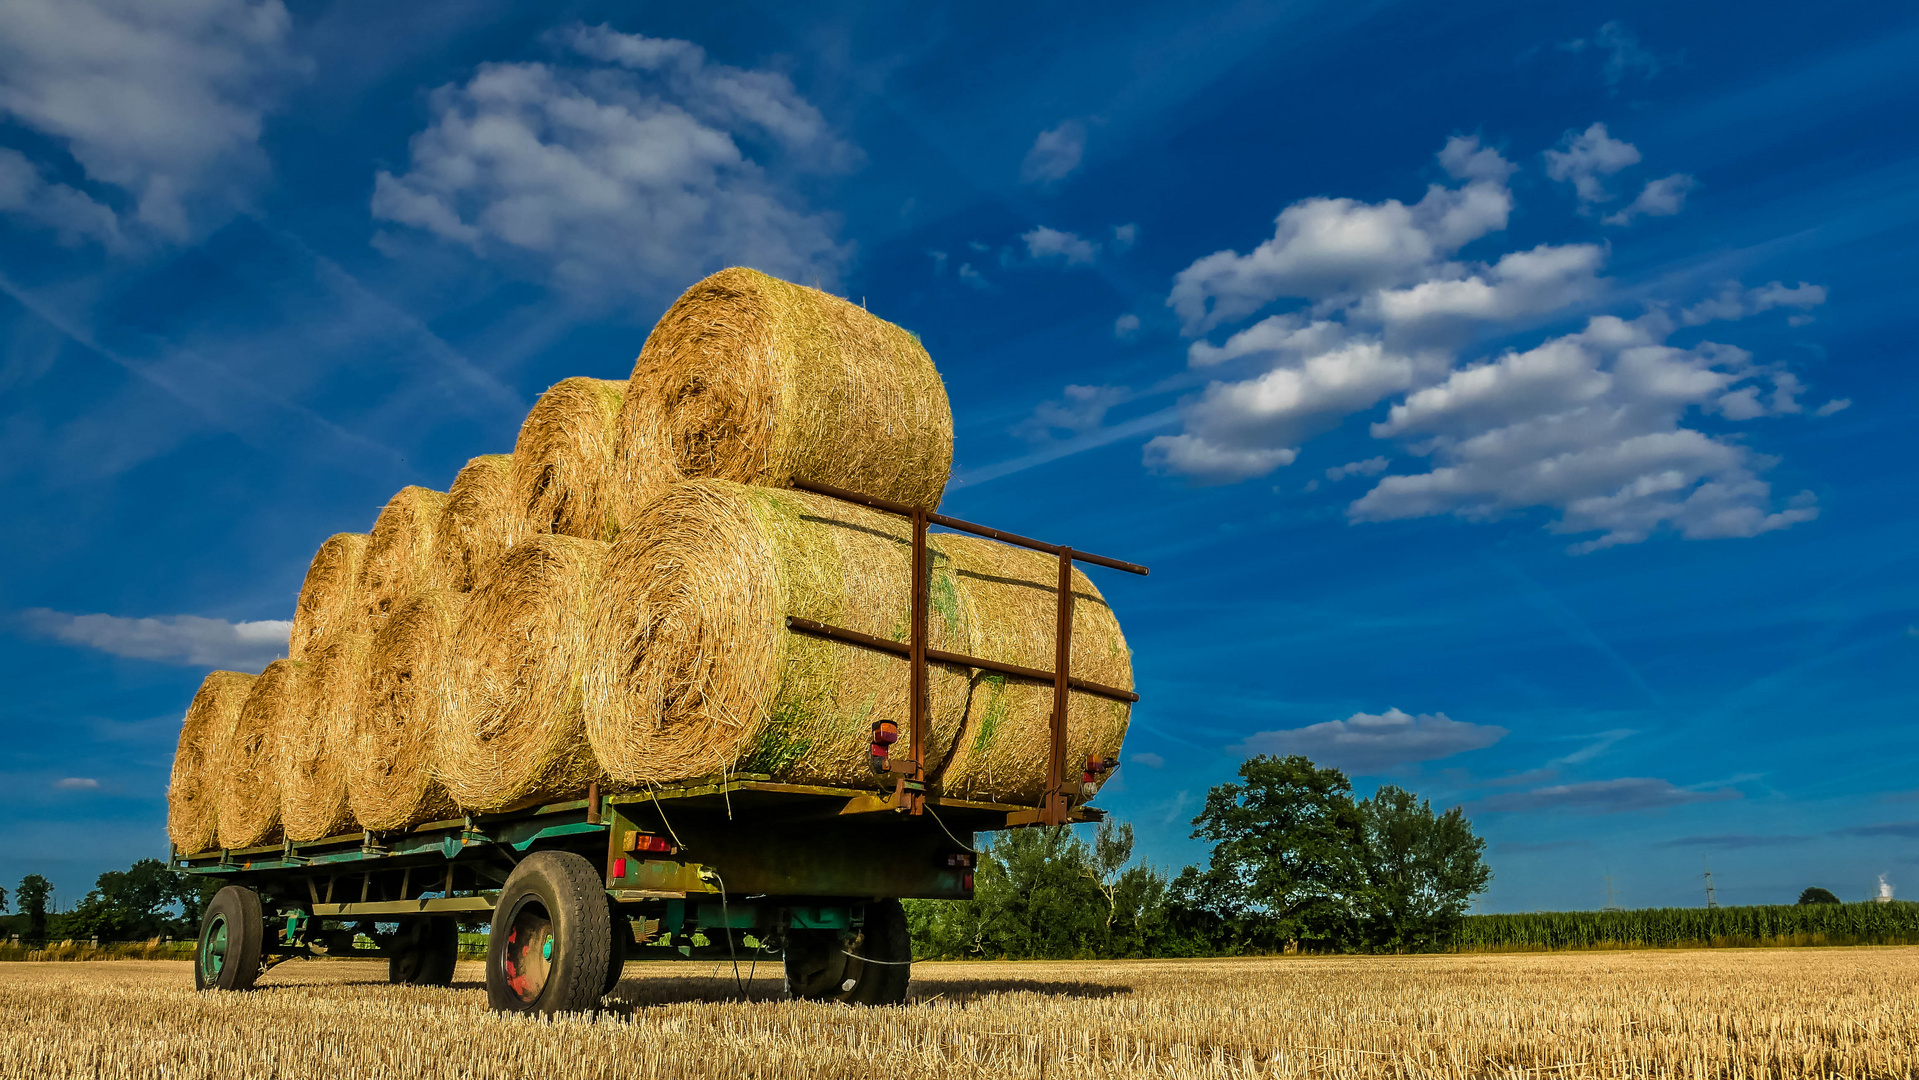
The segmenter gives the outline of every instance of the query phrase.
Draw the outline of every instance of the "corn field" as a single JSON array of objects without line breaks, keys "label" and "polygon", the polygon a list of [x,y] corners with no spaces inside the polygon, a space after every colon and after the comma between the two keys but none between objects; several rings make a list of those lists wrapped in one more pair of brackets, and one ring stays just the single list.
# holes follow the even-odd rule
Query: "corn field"
[{"label": "corn field", "polygon": [[1919,1074],[1919,948],[1866,948],[1084,962],[917,964],[907,1004],[877,1009],[780,1000],[778,969],[680,964],[632,964],[599,1015],[537,1020],[488,1012],[478,964],[461,964],[453,988],[392,987],[380,962],[337,960],[289,963],[268,973],[255,993],[194,993],[186,963],[0,964],[0,1077],[204,1080],[309,1077],[485,1080],[859,1077],[1036,1080],[1047,1077],[1300,1078],[1719,1078],[1910,1077]]},{"label": "corn field", "polygon": [[1919,944],[1919,903],[1900,902],[1649,909],[1466,916],[1459,929],[1455,947],[1462,951],[1527,951],[1592,948],[1673,948],[1719,946],[1886,945]]}]

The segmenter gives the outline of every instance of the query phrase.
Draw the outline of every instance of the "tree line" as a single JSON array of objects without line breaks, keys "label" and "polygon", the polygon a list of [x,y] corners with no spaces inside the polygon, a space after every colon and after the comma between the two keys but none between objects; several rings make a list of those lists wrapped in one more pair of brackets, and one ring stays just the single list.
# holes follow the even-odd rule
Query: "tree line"
[{"label": "tree line", "polygon": [[973,899],[906,903],[917,953],[924,958],[1104,958],[1221,955],[1291,951],[1417,951],[1451,945],[1472,897],[1485,889],[1491,875],[1483,857],[1485,845],[1458,808],[1439,813],[1411,792],[1387,784],[1365,799],[1354,799],[1349,779],[1337,769],[1316,767],[1306,756],[1261,756],[1242,764],[1238,781],[1214,786],[1193,822],[1194,836],[1212,842],[1209,860],[1173,875],[1133,862],[1134,832],[1131,824],[1103,821],[1089,840],[1064,827],[1019,829],[999,835],[981,849]]},{"label": "tree line", "polygon": [[95,887],[66,912],[50,911],[54,885],[41,875],[28,874],[9,897],[6,889],[0,887],[0,912],[8,911],[9,903],[18,913],[5,920],[7,937],[16,935],[31,945],[62,940],[116,942],[144,941],[164,937],[189,940],[197,936],[200,913],[220,883],[207,877],[180,875],[159,859],[136,860],[127,870],[105,872],[97,878]]}]

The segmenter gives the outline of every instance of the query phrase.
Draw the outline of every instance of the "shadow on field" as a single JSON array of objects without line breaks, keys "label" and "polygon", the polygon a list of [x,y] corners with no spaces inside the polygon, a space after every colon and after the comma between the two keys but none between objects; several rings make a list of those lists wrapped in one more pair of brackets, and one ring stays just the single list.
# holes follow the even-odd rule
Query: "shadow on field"
[{"label": "shadow on field", "polygon": [[936,996],[946,1000],[964,1002],[1002,994],[1028,993],[1042,996],[1090,999],[1104,998],[1133,993],[1135,989],[1130,986],[1076,980],[997,978],[991,979],[916,980],[909,991],[914,999],[929,1000]]},{"label": "shadow on field", "polygon": [[[624,980],[610,993],[605,1010],[624,1016],[648,1007],[677,1004],[710,1004],[747,1001],[774,1002],[785,1000],[783,981],[779,976],[767,977],[763,972],[748,980],[743,972],[738,982],[729,974],[718,977],[644,978]],[[906,1006],[938,1000],[962,1004],[1000,995],[1024,993],[1048,997],[1088,999],[1105,998],[1134,992],[1131,986],[1074,980],[999,978],[991,979],[915,979],[910,986]]]}]

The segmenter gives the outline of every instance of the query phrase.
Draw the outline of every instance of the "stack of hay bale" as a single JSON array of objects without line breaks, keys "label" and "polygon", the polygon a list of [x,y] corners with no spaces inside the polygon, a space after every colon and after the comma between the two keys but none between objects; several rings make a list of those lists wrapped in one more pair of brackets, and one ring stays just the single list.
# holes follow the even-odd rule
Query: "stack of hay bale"
[{"label": "stack of hay bale", "polygon": [[[358,829],[390,831],[467,812],[491,812],[576,796],[593,782],[613,791],[739,771],[795,782],[867,787],[871,722],[905,718],[909,667],[903,658],[787,630],[788,614],[902,641],[909,625],[911,534],[907,520],[791,488],[797,477],[930,508],[938,505],[951,469],[953,424],[943,384],[917,337],[829,294],[733,268],[696,283],[658,322],[626,382],[570,377],[547,391],[529,413],[512,454],[473,458],[444,493],[410,486],[387,503],[368,534],[337,534],[319,548],[298,597],[288,653],[260,674],[210,673],[185,716],[169,794],[171,840],[184,852],[314,840]],[[951,796],[1031,804],[1043,791],[1053,690],[966,668],[933,665],[925,762],[934,787]],[[1053,662],[1056,562],[1050,556],[965,535],[929,537],[932,647],[1047,669]],[[1116,620],[1091,582],[1075,575],[1073,674],[1130,689],[1130,660]],[[1070,698],[1068,760],[1117,753],[1129,718],[1127,705],[1074,691]]]}]

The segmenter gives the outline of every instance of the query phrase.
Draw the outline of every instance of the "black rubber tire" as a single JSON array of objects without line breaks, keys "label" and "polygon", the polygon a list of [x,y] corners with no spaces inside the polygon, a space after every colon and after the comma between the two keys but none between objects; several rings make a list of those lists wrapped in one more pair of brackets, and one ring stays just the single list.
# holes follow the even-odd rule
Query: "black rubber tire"
[{"label": "black rubber tire", "polygon": [[243,991],[253,987],[261,971],[265,931],[262,902],[256,890],[232,884],[220,890],[209,903],[204,913],[194,967],[196,990],[213,989]]},{"label": "black rubber tire", "polygon": [[837,930],[788,930],[784,960],[787,996],[798,999],[826,1000],[865,1005],[890,1005],[904,1001],[910,980],[911,938],[902,905],[896,899],[865,904],[863,927],[852,939],[843,939]]},{"label": "black rubber tire", "polygon": [[570,852],[545,851],[526,856],[511,873],[498,896],[491,925],[486,980],[490,1008],[501,1012],[547,1014],[588,1011],[597,1007],[609,968],[611,922],[608,901],[598,870],[584,857]]},{"label": "black rubber tire", "polygon": [[447,986],[451,984],[458,953],[458,923],[451,917],[435,916],[408,921],[396,938],[389,961],[389,981],[393,984]]},{"label": "black rubber tire", "polygon": [[624,914],[619,904],[608,897],[610,930],[607,972],[602,990],[602,996],[611,993],[621,980],[627,956],[627,948],[632,942],[632,925],[629,917]]}]

